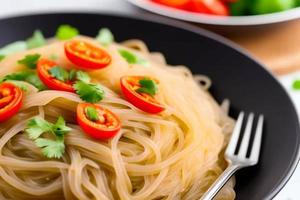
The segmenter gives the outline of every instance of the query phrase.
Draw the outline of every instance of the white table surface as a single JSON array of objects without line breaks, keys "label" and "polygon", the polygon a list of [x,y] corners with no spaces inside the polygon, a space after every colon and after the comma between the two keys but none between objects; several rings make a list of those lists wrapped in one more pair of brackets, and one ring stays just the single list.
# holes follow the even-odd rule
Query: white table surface
[{"label": "white table surface", "polygon": [[[98,12],[109,11],[127,14],[128,13],[137,13],[141,11],[130,5],[124,0],[1,0],[0,13],[0,18],[30,13],[39,12],[66,11],[89,11]],[[275,200],[296,200],[300,199],[300,167],[298,167],[294,174],[288,183],[276,197]],[[300,91],[296,92],[291,89],[291,85],[293,80],[300,77],[300,72],[281,77],[278,77],[280,81],[287,90],[292,98],[297,108],[299,115],[300,113]]]}]

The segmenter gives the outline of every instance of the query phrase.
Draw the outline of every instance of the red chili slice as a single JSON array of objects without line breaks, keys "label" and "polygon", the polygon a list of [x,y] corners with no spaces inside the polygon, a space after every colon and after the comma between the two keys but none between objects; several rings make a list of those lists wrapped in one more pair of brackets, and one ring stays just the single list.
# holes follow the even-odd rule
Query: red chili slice
[{"label": "red chili slice", "polygon": [[65,43],[65,53],[67,57],[73,64],[82,69],[89,70],[94,70],[103,68],[110,64],[111,60],[111,58],[109,54],[104,50],[92,44],[85,41],[79,40],[70,40]]},{"label": "red chili slice", "polygon": [[[119,130],[120,130],[121,126],[120,120],[118,118],[114,113],[98,105],[87,103],[79,103],[77,107],[77,119],[78,123],[85,133],[92,137],[92,138],[99,139],[107,139],[111,138],[116,135]],[[95,108],[98,113],[99,120],[95,121],[91,121],[87,116],[86,109],[89,107]]]},{"label": "red chili slice", "polygon": [[23,93],[21,89],[14,85],[10,83],[4,83],[0,84],[0,122],[3,122],[7,120],[17,113],[20,109],[22,105]]},{"label": "red chili slice", "polygon": [[54,90],[58,90],[72,92],[74,93],[75,91],[73,87],[73,82],[69,81],[65,82],[62,81],[57,79],[50,74],[49,71],[51,68],[57,66],[57,65],[58,64],[53,61],[46,59],[40,59],[37,64],[37,69],[38,75],[42,82],[49,88]]},{"label": "red chili slice", "polygon": [[[146,112],[154,114],[162,112],[165,108],[162,104],[161,104],[153,97],[145,93],[138,93],[136,90],[141,87],[139,83],[139,80],[144,79],[146,78],[142,76],[125,76],[120,79],[121,88],[123,94],[128,101],[138,108]],[[153,79],[151,79],[155,81],[157,80]]]}]

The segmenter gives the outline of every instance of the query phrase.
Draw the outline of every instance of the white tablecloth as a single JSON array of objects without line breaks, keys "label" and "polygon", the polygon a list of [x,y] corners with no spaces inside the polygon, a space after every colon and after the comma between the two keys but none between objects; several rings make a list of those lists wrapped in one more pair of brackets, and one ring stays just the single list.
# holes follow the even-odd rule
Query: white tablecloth
[{"label": "white tablecloth", "polygon": [[[1,0],[0,11],[0,18],[30,13],[39,12],[66,11],[86,11],[101,12],[106,11],[122,13],[134,13],[141,12],[131,5],[130,5],[124,0]],[[298,168],[290,180],[280,193],[276,196],[275,200],[296,200],[300,199],[300,166]],[[292,81],[296,78],[300,78],[300,72],[283,77],[279,77],[280,82],[285,86],[294,101],[299,113],[300,113],[300,92],[295,92],[291,90],[291,85]]]}]

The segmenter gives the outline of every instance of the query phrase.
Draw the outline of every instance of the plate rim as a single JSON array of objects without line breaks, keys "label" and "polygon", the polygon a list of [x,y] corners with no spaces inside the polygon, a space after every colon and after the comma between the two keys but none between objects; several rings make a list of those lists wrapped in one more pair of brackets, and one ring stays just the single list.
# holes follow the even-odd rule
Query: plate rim
[{"label": "plate rim", "polygon": [[126,0],[136,6],[140,8],[160,15],[190,22],[205,24],[211,25],[232,26],[255,26],[260,25],[273,24],[292,20],[300,18],[300,7],[294,8],[284,11],[273,13],[257,15],[241,16],[232,16],[228,17],[220,16],[216,16],[198,13],[194,13],[169,7],[152,2],[148,0]]},{"label": "plate rim", "polygon": [[203,36],[227,46],[238,52],[259,65],[262,70],[266,72],[270,77],[273,80],[286,96],[291,106],[295,120],[295,124],[298,131],[296,148],[294,154],[293,153],[294,160],[291,162],[289,167],[278,183],[275,184],[273,189],[270,192],[264,199],[273,199],[284,187],[290,179],[294,173],[300,160],[300,124],[299,117],[297,113],[295,105],[287,91],[270,70],[266,66],[247,50],[230,40],[222,36],[202,28],[195,25],[189,24],[185,22],[179,21],[172,19],[145,13],[143,14],[127,14],[114,12],[104,11],[101,12],[92,10],[70,10],[68,11],[55,11],[45,12],[41,11],[31,12],[27,12],[19,14],[13,14],[6,17],[0,18],[0,22],[7,20],[12,20],[16,18],[33,17],[44,15],[44,16],[59,15],[71,14],[76,15],[87,15],[104,16],[122,18],[160,24],[188,31]]}]

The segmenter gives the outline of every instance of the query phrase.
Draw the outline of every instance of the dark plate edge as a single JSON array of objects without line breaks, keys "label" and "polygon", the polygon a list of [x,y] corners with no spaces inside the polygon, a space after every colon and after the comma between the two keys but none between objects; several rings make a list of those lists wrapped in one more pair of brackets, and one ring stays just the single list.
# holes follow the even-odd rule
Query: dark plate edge
[{"label": "dark plate edge", "polygon": [[[165,25],[174,27],[180,29],[186,30],[197,34],[202,35],[230,47],[236,51],[247,57],[262,67],[264,71],[271,76],[271,77],[284,92],[287,96],[294,110],[293,114],[297,121],[297,127],[295,127],[298,131],[300,133],[300,124],[298,115],[294,104],[289,95],[285,89],[278,81],[274,74],[262,63],[252,54],[237,44],[222,36],[188,23],[156,15],[146,13],[144,14],[138,14],[138,16],[134,16],[133,14],[122,14],[114,12],[89,10],[84,11],[74,9],[76,10],[65,11],[35,12],[27,13],[29,12],[23,12],[20,14],[11,14],[6,17],[1,17],[0,21],[8,19],[18,18],[42,15],[50,15],[77,14],[100,15],[105,15],[115,17],[125,18],[144,21],[148,22],[152,22]],[[295,151],[293,156],[295,160],[290,164],[290,166],[283,175],[280,181],[275,185],[273,190],[263,199],[273,199],[283,188],[289,180],[293,174],[299,162],[300,158],[300,135],[299,133],[297,139],[297,151]]]}]

